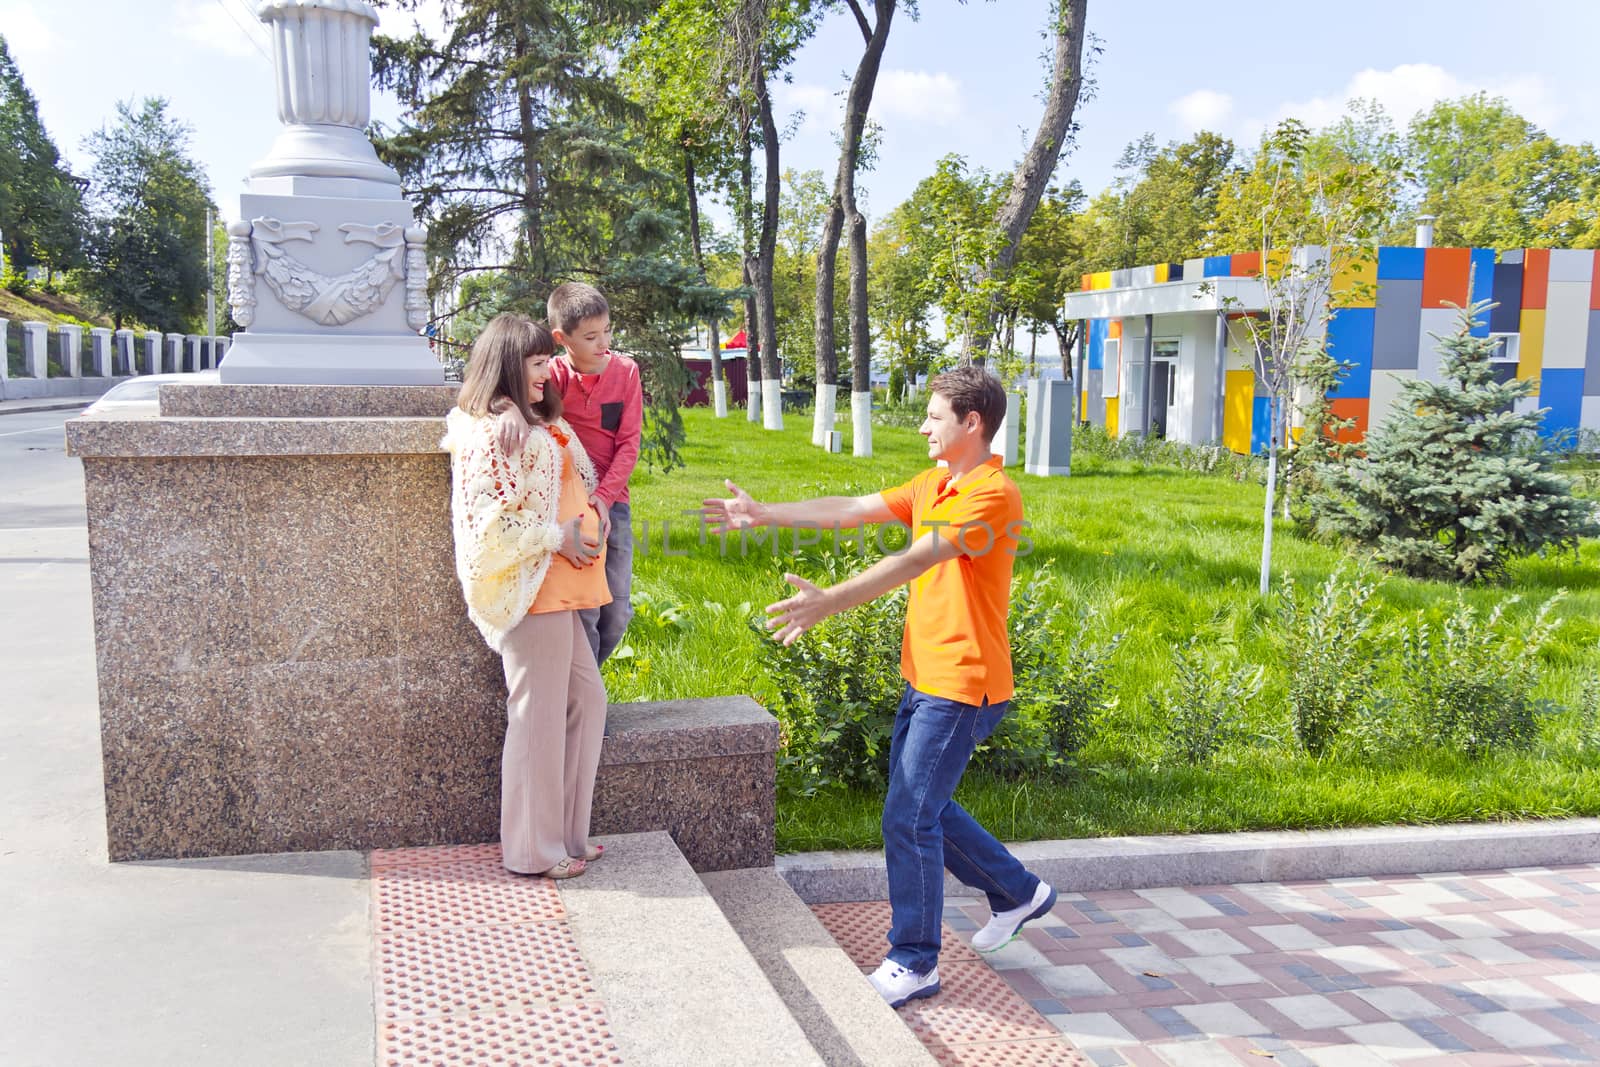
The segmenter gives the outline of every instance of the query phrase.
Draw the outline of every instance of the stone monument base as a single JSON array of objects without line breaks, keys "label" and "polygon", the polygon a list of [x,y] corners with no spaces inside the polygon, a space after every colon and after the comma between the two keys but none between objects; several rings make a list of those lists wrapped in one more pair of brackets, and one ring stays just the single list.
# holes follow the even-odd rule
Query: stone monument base
[{"label": "stone monument base", "polygon": [[[453,566],[448,459],[439,448],[452,387],[162,386],[162,417],[78,419],[67,424],[69,449],[84,460],[110,856],[120,860],[475,842],[496,838],[505,691],[499,659],[467,620]],[[747,698],[615,707],[596,795],[595,833],[667,829],[699,870],[766,865],[772,861],[776,722]]]}]

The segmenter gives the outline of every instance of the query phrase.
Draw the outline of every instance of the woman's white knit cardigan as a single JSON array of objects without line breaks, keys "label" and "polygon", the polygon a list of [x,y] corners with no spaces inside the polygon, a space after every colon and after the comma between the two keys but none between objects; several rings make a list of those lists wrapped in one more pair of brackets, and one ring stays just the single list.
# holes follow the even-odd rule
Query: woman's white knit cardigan
[{"label": "woman's white knit cardigan", "polygon": [[[564,535],[557,519],[563,463],[560,445],[546,427],[534,427],[520,453],[509,457],[498,447],[494,418],[471,415],[455,407],[447,417],[447,432],[440,445],[452,455],[452,511],[456,567],[470,617],[490,646],[499,651],[507,633],[527,615]],[[558,418],[553,426],[568,438],[567,449],[587,490],[592,493],[598,481],[589,457],[566,421]]]}]

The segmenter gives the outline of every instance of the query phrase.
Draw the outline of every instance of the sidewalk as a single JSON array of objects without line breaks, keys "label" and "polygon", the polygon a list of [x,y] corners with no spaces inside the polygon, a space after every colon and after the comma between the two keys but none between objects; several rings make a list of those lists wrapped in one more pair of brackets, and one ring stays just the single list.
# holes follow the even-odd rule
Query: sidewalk
[{"label": "sidewalk", "polygon": [[0,415],[50,411],[81,410],[94,401],[97,397],[62,397],[7,400],[0,400]]}]

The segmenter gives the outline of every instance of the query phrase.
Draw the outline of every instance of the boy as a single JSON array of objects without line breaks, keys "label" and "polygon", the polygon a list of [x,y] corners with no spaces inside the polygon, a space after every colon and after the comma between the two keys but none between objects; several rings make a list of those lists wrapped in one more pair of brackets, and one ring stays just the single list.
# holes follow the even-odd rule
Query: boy
[{"label": "boy", "polygon": [[1025,923],[1049,912],[1058,897],[1054,889],[1029,871],[951,798],[975,747],[999,725],[1013,692],[1007,620],[1013,563],[1024,522],[1020,494],[989,447],[1006,410],[1005,393],[997,380],[978,367],[961,367],[933,378],[922,434],[927,438],[929,459],[946,461],[894,489],[868,496],[823,498],[797,503],[761,504],[729,480],[732,498],[705,500],[703,513],[719,531],[768,526],[854,527],[898,520],[913,532],[907,549],[830,588],[818,587],[793,574],[785,576],[798,594],[767,608],[775,637],[788,645],[816,623],[911,582],[900,665],[907,684],[896,716],[889,755],[889,785],[882,821],[892,918],[889,953],[869,981],[892,1007],[937,993],[944,868],[988,895],[992,919],[973,937],[973,947],[992,952],[1012,940]]},{"label": "boy", "polygon": [[[589,500],[602,520],[602,534],[606,542],[606,579],[613,600],[608,605],[579,612],[597,664],[603,664],[621,641],[631,617],[630,595],[633,548],[628,482],[640,450],[643,400],[639,368],[631,358],[610,351],[612,332],[608,302],[595,286],[571,281],[557,287],[547,300],[548,321],[556,344],[564,349],[551,363],[551,384],[561,393],[564,415],[593,462],[599,481]],[[502,448],[509,453],[519,450],[529,428],[515,409],[498,414]]]}]

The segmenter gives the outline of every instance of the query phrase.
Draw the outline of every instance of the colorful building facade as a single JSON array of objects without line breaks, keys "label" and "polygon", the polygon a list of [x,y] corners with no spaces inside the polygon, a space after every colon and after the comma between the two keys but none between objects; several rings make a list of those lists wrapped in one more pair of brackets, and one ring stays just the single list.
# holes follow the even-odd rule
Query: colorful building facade
[{"label": "colorful building facade", "polygon": [[[1525,409],[1547,409],[1542,427],[1546,436],[1600,429],[1600,250],[1385,247],[1334,276],[1326,336],[1329,354],[1352,367],[1331,394],[1335,413],[1352,421],[1358,438],[1390,412],[1406,379],[1441,380],[1437,336],[1455,333],[1459,306],[1490,299],[1497,305],[1473,324],[1473,334],[1500,339],[1496,360],[1499,376],[1533,380],[1538,393],[1520,402]],[[1168,438],[1193,443],[1221,442],[1236,452],[1261,451],[1267,443],[1267,401],[1256,379],[1249,335],[1238,319],[1264,306],[1258,252],[1084,275],[1083,290],[1065,297],[1066,317],[1086,322],[1077,363],[1081,417],[1116,434],[1138,432],[1146,424]]]}]

